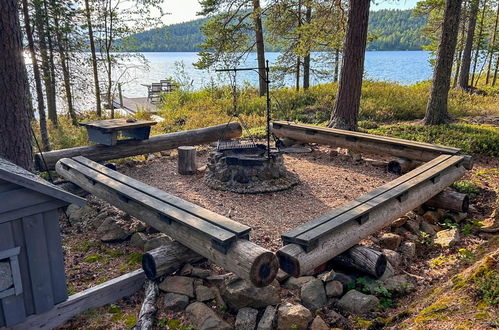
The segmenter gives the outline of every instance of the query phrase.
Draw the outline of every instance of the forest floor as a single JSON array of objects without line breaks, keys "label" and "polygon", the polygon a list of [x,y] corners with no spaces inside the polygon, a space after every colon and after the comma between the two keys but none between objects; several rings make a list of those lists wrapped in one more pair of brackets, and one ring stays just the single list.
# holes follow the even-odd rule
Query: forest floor
[{"label": "forest floor", "polygon": [[[299,176],[302,183],[288,190],[275,193],[242,195],[229,192],[213,190],[205,186],[202,172],[188,177],[177,174],[177,156],[174,150],[167,156],[157,156],[145,161],[129,161],[118,165],[118,171],[252,227],[252,240],[275,252],[281,245],[280,234],[314,218],[395,178],[384,169],[366,161],[355,162],[343,153],[338,154],[328,147],[312,146],[312,153],[285,155],[285,163],[288,169]],[[468,229],[460,228],[462,233],[466,230],[458,244],[452,248],[442,249],[424,242],[418,244],[417,257],[410,263],[404,265],[403,271],[409,274],[417,284],[417,289],[414,293],[396,300],[374,319],[366,320],[353,316],[349,316],[351,326],[357,328],[375,327],[449,329],[464,325],[463,329],[480,329],[497,326],[497,304],[483,303],[483,293],[474,283],[479,265],[485,265],[497,273],[497,236],[480,232],[480,226],[491,218],[499,202],[499,159],[478,156],[473,170],[468,172],[463,180],[473,185],[471,195],[472,211],[469,215]],[[118,218],[123,227],[131,233],[140,229],[141,223],[104,202],[92,197],[89,203],[91,210],[85,221],[78,222],[70,226],[67,222],[63,223],[63,236],[69,292],[72,294],[139,268],[142,249],[131,245],[129,240],[119,243],[102,243],[96,230],[107,215]],[[132,327],[138,314],[143,297],[143,290],[111,305],[91,310],[69,321],[60,328],[123,329]],[[183,313],[173,313],[160,308],[157,316],[159,328],[181,328],[189,325]],[[198,161],[201,166],[206,163],[209,147],[202,147],[198,153]],[[280,292],[284,300],[299,301],[299,292]],[[233,322],[235,316],[228,313],[222,313],[222,317]],[[377,233],[367,240],[375,241],[381,233]],[[484,290],[493,291],[497,300],[497,287]],[[222,272],[216,267],[204,265],[216,272]]]}]

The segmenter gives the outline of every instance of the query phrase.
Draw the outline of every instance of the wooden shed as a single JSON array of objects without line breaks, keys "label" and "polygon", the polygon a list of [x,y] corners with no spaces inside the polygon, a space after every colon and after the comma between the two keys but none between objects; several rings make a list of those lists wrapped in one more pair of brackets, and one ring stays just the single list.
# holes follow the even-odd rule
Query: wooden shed
[{"label": "wooden shed", "polygon": [[59,223],[59,209],[63,208],[70,204],[84,205],[85,200],[69,193],[12,163],[0,158],[0,326],[11,326],[21,322],[29,315],[42,313],[51,309],[54,305],[66,300],[68,296],[64,268],[64,263]]}]

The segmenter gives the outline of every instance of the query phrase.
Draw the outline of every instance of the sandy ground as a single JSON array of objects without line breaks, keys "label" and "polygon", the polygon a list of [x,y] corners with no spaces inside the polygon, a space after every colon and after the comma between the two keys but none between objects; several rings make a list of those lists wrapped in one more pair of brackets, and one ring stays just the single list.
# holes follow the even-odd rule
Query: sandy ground
[{"label": "sandy ground", "polygon": [[[281,234],[316,217],[393,179],[397,176],[387,173],[384,169],[365,162],[354,163],[350,157],[342,154],[331,156],[327,147],[314,147],[313,153],[284,155],[286,168],[299,176],[301,183],[290,189],[281,192],[258,194],[240,194],[209,189],[204,183],[203,173],[190,176],[178,175],[177,170],[177,158],[173,153],[171,157],[160,157],[145,163],[118,167],[119,171],[127,175],[235,220],[252,228],[251,240],[275,252],[282,244],[280,238]],[[206,164],[209,151],[206,148],[198,152],[197,159],[199,168]]]}]

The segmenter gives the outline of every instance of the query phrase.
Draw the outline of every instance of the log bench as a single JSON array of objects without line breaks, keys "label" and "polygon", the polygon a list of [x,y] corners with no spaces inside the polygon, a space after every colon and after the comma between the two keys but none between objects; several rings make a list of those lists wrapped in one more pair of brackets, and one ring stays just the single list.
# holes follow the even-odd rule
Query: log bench
[{"label": "log bench", "polygon": [[84,157],[79,156],[71,159],[65,158],[60,160],[56,165],[56,171],[68,180],[150,225],[165,233],[187,247],[257,286],[264,286],[269,284],[275,277],[278,267],[277,259],[273,253],[249,241],[249,235],[251,228],[146,184],[103,166]]},{"label": "log bench", "polygon": [[[284,121],[273,121],[272,126],[272,133],[280,138],[288,138],[302,142],[309,143],[316,143],[345,148],[359,152],[363,152],[394,156],[422,162],[429,161],[442,154],[453,155],[458,155],[461,150],[456,148],[395,138],[331,128],[300,124]],[[471,156],[465,156],[465,161],[463,164],[466,169],[471,169],[472,165]]]},{"label": "log bench", "polygon": [[301,275],[348,249],[361,239],[389,224],[395,219],[427,201],[464,174],[464,165],[466,158],[462,156],[446,155],[441,155],[410,172],[368,193],[296,228],[283,234],[282,239],[285,245],[277,253],[281,268],[288,273],[295,276]]}]

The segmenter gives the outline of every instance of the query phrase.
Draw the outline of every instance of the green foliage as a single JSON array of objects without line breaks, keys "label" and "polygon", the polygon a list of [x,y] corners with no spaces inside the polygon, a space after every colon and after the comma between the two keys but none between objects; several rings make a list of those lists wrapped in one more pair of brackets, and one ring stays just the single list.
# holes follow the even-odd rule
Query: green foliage
[{"label": "green foliage", "polygon": [[484,302],[490,305],[499,305],[499,273],[497,269],[485,269],[480,275],[475,277],[474,284],[475,288],[477,292],[477,296]]},{"label": "green foliage", "polygon": [[415,141],[431,143],[449,146],[459,148],[466,154],[481,154],[495,157],[499,156],[499,130],[495,127],[487,125],[481,125],[457,123],[457,124],[444,125],[426,126],[415,124],[400,124],[384,126],[378,129],[370,130],[369,133],[396,137]]},{"label": "green foliage", "polygon": [[138,253],[131,253],[127,258],[127,263],[130,265],[141,265],[142,259],[142,254]]},{"label": "green foliage", "polygon": [[137,323],[137,317],[135,315],[131,315],[129,316],[128,316],[124,319],[124,323],[127,328],[133,328]]},{"label": "green foliage", "polygon": [[438,225],[443,228],[448,229],[454,229],[459,227],[459,225],[453,221],[453,220],[449,218],[445,218],[445,219],[439,222]]},{"label": "green foliage", "polygon": [[466,219],[466,222],[461,231],[462,234],[464,235],[468,235],[475,231],[480,229],[482,227],[483,223],[483,222],[471,219]]},{"label": "green foliage", "polygon": [[453,183],[452,187],[457,191],[461,193],[468,194],[470,198],[474,198],[475,197],[479,194],[480,190],[480,188],[474,184],[472,182],[463,180],[464,181],[457,181]]},{"label": "green foliage", "polygon": [[98,261],[102,261],[104,259],[102,255],[96,254],[91,254],[83,259],[84,262],[93,263]]}]

